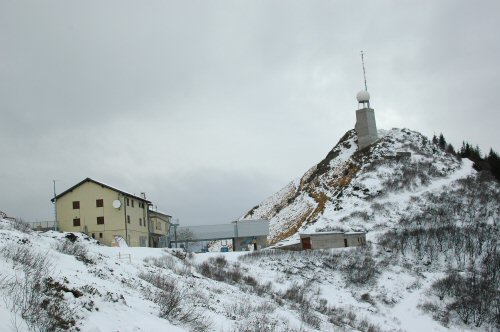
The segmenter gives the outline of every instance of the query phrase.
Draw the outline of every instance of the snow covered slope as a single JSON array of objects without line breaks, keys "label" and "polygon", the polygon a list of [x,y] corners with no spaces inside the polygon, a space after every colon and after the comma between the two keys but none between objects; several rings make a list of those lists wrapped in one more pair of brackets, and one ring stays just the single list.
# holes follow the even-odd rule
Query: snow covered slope
[{"label": "snow covered slope", "polygon": [[[416,308],[428,285],[435,279],[432,273],[409,274],[401,272],[401,268],[386,268],[378,276],[368,251],[348,248],[339,250],[303,252],[266,251],[247,254],[243,252],[220,254],[210,253],[190,255],[170,250],[149,248],[114,248],[101,246],[83,234],[49,232],[43,233],[24,233],[12,228],[7,221],[0,220],[0,293],[3,299],[0,303],[0,331],[81,331],[85,332],[136,331],[298,332],[317,331],[449,331]],[[361,275],[356,272],[358,262],[363,262],[366,273]]]},{"label": "snow covered slope", "polygon": [[280,191],[246,213],[241,219],[265,218],[270,220],[270,242],[275,243],[285,240],[292,242],[298,241],[298,232],[307,230],[322,231],[372,231],[380,228],[393,226],[401,215],[401,211],[407,208],[411,199],[426,192],[437,192],[445,190],[446,186],[456,180],[475,173],[471,161],[458,159],[454,155],[444,152],[424,136],[417,132],[406,129],[393,129],[388,131],[379,131],[379,140],[371,146],[358,152],[356,132],[352,130],[348,131],[322,161],[310,169],[299,179],[292,182]]},{"label": "snow covered slope", "polygon": [[[20,231],[10,221],[0,220],[0,297],[0,331],[72,331],[95,332],[122,331],[217,331],[280,332],[358,330],[383,331],[367,317],[355,315],[352,305],[358,301],[348,288],[336,289],[345,283],[343,277],[326,265],[317,265],[316,269],[327,278],[320,285],[311,282],[299,274],[289,274],[297,266],[285,264],[274,264],[265,257],[257,258],[252,256],[242,259],[247,253],[227,253],[223,256],[212,253],[186,255],[182,252],[168,249],[103,247],[83,234],[50,232],[40,233]],[[304,257],[304,262],[318,264],[315,256]],[[338,254],[325,252],[323,258],[338,259]],[[339,298],[346,302],[344,307],[335,301]]]},{"label": "snow covered slope", "polygon": [[491,331],[500,329],[500,245],[500,186],[485,174],[474,171],[471,163],[444,152],[420,134],[406,129],[380,132],[380,140],[363,151],[357,151],[355,131],[349,131],[323,160],[302,177],[247,213],[246,218],[268,218],[271,222],[271,240],[295,241],[299,230],[368,230],[367,245],[363,247],[293,252],[278,250],[264,250],[255,252],[187,254],[169,249],[104,247],[82,234],[31,231],[16,221],[0,220],[0,331],[80,331],[87,332],[128,331],[173,331],[268,332],[291,331]]}]

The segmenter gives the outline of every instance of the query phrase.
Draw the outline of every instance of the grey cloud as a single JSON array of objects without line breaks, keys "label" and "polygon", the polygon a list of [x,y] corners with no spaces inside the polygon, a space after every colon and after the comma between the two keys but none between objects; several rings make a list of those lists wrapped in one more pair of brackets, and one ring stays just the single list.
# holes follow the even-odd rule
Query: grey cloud
[{"label": "grey cloud", "polygon": [[499,73],[500,44],[495,35],[500,28],[496,15],[500,6],[496,1],[469,2],[455,1],[352,1],[348,2],[256,1],[205,1],[183,2],[159,1],[80,1],[1,1],[0,6],[0,112],[1,120],[0,143],[0,209],[28,219],[51,219],[52,208],[49,202],[52,179],[57,179],[60,191],[88,176],[131,190],[146,186],[162,209],[189,223],[230,219],[240,214],[318,162],[347,130],[354,126],[355,94],[363,85],[359,51],[366,50],[368,85],[380,128],[409,127],[429,135],[441,132],[456,146],[466,139],[487,149],[491,146],[500,152],[499,134],[495,127],[500,118],[495,108]]}]

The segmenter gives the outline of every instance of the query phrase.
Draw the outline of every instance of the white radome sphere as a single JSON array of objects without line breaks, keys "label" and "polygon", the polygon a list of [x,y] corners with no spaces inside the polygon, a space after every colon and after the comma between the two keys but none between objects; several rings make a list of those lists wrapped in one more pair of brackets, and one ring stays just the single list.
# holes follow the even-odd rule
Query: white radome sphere
[{"label": "white radome sphere", "polygon": [[365,90],[361,90],[361,91],[357,93],[356,97],[359,103],[360,102],[368,102],[370,98],[370,94],[366,91]]}]

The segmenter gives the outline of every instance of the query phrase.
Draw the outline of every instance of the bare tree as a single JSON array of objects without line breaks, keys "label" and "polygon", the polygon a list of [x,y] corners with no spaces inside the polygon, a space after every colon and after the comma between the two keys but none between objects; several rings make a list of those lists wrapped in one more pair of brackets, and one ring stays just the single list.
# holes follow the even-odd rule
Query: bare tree
[{"label": "bare tree", "polygon": [[190,229],[186,228],[179,230],[177,234],[177,242],[183,242],[185,251],[188,251],[189,243],[190,242],[192,242],[197,239],[196,238],[194,234]]}]

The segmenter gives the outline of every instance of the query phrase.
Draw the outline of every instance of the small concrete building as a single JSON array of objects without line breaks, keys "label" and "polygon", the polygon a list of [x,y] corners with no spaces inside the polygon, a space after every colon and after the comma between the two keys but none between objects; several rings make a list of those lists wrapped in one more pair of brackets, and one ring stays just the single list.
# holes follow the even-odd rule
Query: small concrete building
[{"label": "small concrete building", "polygon": [[362,232],[317,232],[313,233],[299,233],[300,237],[301,245],[302,250],[313,249],[327,249],[332,248],[351,247],[355,247],[362,246],[366,244],[366,233]]}]

